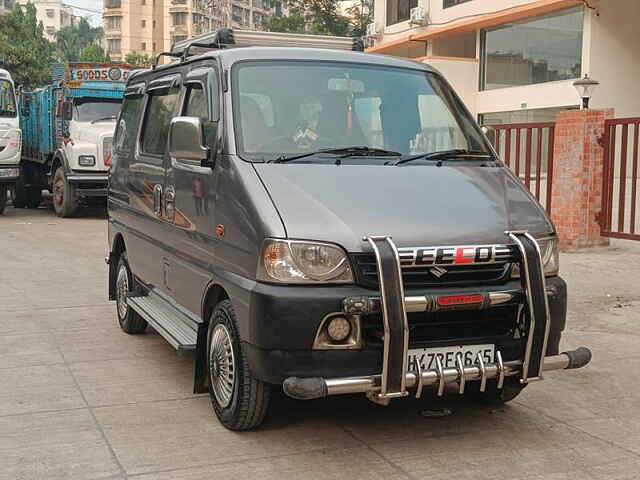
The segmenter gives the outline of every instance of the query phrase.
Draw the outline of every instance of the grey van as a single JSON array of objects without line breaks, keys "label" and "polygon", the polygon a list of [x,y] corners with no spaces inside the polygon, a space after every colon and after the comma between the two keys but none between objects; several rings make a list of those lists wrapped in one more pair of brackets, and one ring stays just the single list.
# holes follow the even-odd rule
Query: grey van
[{"label": "grey van", "polygon": [[109,298],[115,301],[120,327],[129,334],[141,334],[149,324],[179,352],[194,356],[194,392],[209,392],[213,408],[224,427],[235,430],[251,429],[263,422],[273,387],[298,400],[359,393],[384,406],[393,398],[455,391],[480,401],[498,403],[511,400],[547,370],[583,367],[592,357],[588,348],[560,353],[559,345],[566,317],[566,284],[559,276],[556,230],[544,210],[496,155],[494,149],[446,80],[428,65],[390,57],[326,49],[249,47],[215,49],[130,75],[115,135],[109,186]]}]

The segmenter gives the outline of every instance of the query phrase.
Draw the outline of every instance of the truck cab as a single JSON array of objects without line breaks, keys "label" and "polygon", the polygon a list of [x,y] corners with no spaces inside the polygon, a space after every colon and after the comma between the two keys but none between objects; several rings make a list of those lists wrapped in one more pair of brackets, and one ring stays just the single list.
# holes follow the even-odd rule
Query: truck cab
[{"label": "truck cab", "polygon": [[19,121],[19,111],[15,92],[14,83],[11,76],[7,70],[0,69],[0,215],[4,212],[7,200],[9,190],[13,188],[19,176],[20,170],[21,146],[21,131]]},{"label": "truck cab", "polygon": [[[352,39],[250,31],[245,37],[263,45],[235,48],[246,33],[221,30],[172,52],[177,61],[131,76],[114,140],[114,158],[109,181],[109,298],[115,301],[119,325],[128,334],[140,334],[150,325],[180,353],[194,356],[194,391],[209,393],[216,416],[230,430],[246,430],[260,425],[266,414],[271,390],[280,389],[293,398],[305,400],[343,394],[360,394],[381,405],[409,396],[463,394],[483,402],[503,403],[514,399],[528,385],[542,379],[544,371],[583,367],[591,358],[587,348],[562,353],[559,342],[565,325],[567,288],[559,273],[556,229],[542,207],[503,162],[445,78],[431,66],[402,59],[352,51]],[[206,53],[188,55],[205,45]]]},{"label": "truck cab", "polygon": [[73,216],[80,206],[94,203],[103,204],[106,197],[113,134],[121,106],[125,83],[133,67],[125,65],[71,63],[54,66],[53,73],[54,80],[51,85],[24,94],[22,175],[16,194],[16,206],[34,208],[38,206],[42,189],[48,189],[53,195],[53,205],[57,215],[63,217]]}]

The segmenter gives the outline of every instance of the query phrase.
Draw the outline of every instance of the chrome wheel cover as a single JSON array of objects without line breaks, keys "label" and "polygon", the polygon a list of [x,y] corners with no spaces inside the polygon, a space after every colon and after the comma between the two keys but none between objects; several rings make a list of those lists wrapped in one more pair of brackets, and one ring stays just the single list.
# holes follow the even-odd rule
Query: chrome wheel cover
[{"label": "chrome wheel cover", "polygon": [[128,309],[127,300],[127,296],[129,292],[129,285],[128,274],[126,266],[122,265],[118,273],[116,284],[116,302],[119,316],[123,321],[127,314]]},{"label": "chrome wheel cover", "polygon": [[220,407],[224,408],[228,406],[232,398],[235,378],[235,361],[231,338],[227,328],[221,324],[217,324],[214,329],[211,338],[209,357],[209,363],[210,377],[212,389],[216,399]]}]

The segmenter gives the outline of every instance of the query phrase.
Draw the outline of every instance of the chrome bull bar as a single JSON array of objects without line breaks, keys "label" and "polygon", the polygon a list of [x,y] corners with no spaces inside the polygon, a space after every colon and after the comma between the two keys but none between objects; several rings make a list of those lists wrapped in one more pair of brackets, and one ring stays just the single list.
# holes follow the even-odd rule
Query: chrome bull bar
[{"label": "chrome bull bar", "polygon": [[[489,379],[497,379],[498,388],[502,388],[502,383],[506,377],[522,375],[523,362],[519,360],[514,361],[502,362],[498,351],[496,353],[497,362],[488,364],[482,362],[477,365],[452,368],[442,368],[441,364],[437,369],[424,370],[420,372],[406,372],[404,380],[406,388],[416,387],[416,397],[420,397],[423,388],[429,386],[437,386],[439,395],[443,393],[445,385],[452,383],[458,383],[460,392],[464,393],[463,385],[469,381],[481,381],[481,392]],[[304,400],[336,395],[364,393],[370,396],[380,394],[382,375],[327,379],[318,377],[310,378],[288,377],[283,384],[284,391],[287,395],[297,399]],[[581,368],[589,363],[591,359],[591,351],[585,347],[581,347],[576,350],[545,357],[542,370],[546,371]]]}]

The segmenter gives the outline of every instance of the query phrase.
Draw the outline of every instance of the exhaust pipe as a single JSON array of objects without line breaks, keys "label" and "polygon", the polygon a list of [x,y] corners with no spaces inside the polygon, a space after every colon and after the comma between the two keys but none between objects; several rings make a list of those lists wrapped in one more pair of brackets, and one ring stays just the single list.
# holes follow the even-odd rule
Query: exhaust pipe
[{"label": "exhaust pipe", "polygon": [[[474,365],[461,368],[449,368],[425,370],[419,373],[415,372],[406,372],[405,377],[406,388],[417,387],[417,397],[419,397],[424,386],[438,385],[440,395],[445,384],[459,382],[462,394],[464,382],[480,380],[484,386],[487,379],[497,378],[499,387],[504,378],[521,374],[522,370],[522,360],[502,362],[497,351],[498,363]],[[283,382],[283,390],[288,396],[300,400],[309,400],[335,395],[359,393],[370,394],[381,390],[381,375],[331,379],[319,377],[306,378],[290,377]],[[543,371],[582,368],[592,360],[592,354],[589,348],[581,347],[575,350],[544,358]]]}]

